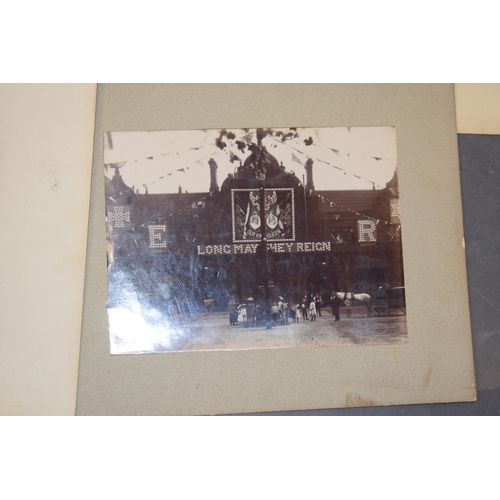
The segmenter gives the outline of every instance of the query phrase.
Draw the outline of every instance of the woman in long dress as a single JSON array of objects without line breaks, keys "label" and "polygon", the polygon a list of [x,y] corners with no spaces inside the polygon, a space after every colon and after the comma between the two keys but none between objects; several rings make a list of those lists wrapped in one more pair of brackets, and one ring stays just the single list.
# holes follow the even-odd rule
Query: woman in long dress
[{"label": "woman in long dress", "polygon": [[310,313],[310,321],[316,321],[316,304],[314,298],[313,298],[310,303],[309,309]]},{"label": "woman in long dress", "polygon": [[247,308],[246,304],[241,304],[238,309],[239,312],[238,317],[238,324],[240,324],[240,325],[246,322],[247,320]]}]

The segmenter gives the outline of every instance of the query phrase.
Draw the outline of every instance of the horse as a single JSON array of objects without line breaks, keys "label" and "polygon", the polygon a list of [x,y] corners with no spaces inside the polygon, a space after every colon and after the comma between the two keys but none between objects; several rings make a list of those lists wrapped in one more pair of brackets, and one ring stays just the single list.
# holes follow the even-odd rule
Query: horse
[{"label": "horse", "polygon": [[347,294],[349,294],[350,299],[358,302],[367,307],[367,313],[369,318],[371,315],[371,296],[366,293],[362,293],[354,294],[350,292],[336,292],[332,292],[332,297],[335,295],[344,302]]}]

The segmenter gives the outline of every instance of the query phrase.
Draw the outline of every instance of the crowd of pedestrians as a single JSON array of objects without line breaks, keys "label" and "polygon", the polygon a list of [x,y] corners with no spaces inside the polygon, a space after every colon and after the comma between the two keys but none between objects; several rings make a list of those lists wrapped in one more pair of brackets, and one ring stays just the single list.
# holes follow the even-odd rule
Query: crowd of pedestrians
[{"label": "crowd of pedestrians", "polygon": [[[298,323],[302,318],[302,321],[315,321],[318,316],[322,316],[324,302],[320,293],[314,294],[305,294],[300,302],[289,304],[284,298],[280,296],[277,302],[272,303],[270,309],[270,318],[273,325],[292,323]],[[255,326],[263,323],[266,321],[264,308],[251,297],[240,303],[233,296],[229,303],[229,317],[230,325]],[[346,318],[352,318],[352,313],[353,293],[347,293],[344,301],[333,291],[329,299],[332,311],[331,314],[335,317],[335,321],[340,321],[340,307],[345,306]]]}]

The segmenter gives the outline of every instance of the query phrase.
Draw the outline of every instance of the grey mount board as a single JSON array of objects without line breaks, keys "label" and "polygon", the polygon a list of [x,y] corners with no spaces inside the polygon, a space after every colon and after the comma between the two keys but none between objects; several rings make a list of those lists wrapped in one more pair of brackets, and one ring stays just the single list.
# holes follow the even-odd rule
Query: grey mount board
[{"label": "grey mount board", "polygon": [[[91,206],[77,404],[77,414],[121,415],[204,414],[239,413],[469,401],[476,397],[468,304],[453,85],[318,84],[226,85],[170,85],[99,85],[98,92]],[[107,297],[104,209],[103,142],[104,131],[260,127],[385,126],[396,126],[402,223],[404,230],[404,254],[409,332],[410,341],[406,345],[341,348],[292,349],[110,356],[105,305]],[[435,295],[444,286],[437,308]]]},{"label": "grey mount board", "polygon": [[500,272],[500,231],[498,221],[500,210],[500,135],[472,134],[458,134],[461,185],[463,208],[469,297],[477,392],[476,402],[410,405],[364,408],[334,409],[293,412],[276,412],[272,415],[309,415],[334,416],[346,415],[350,416],[365,415],[420,415],[424,416],[441,415],[472,415],[477,416],[500,415],[500,283],[498,279]]}]

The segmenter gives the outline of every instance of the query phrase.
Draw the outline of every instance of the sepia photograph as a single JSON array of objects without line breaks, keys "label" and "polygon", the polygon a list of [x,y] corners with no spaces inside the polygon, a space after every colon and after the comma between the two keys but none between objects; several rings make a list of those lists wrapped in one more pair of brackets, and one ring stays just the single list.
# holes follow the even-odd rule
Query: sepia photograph
[{"label": "sepia photograph", "polygon": [[113,132],[104,133],[104,160],[108,278],[108,312],[111,354],[253,349],[362,346],[408,342],[399,191],[398,187],[396,131],[395,127],[356,127],[291,128]]}]

